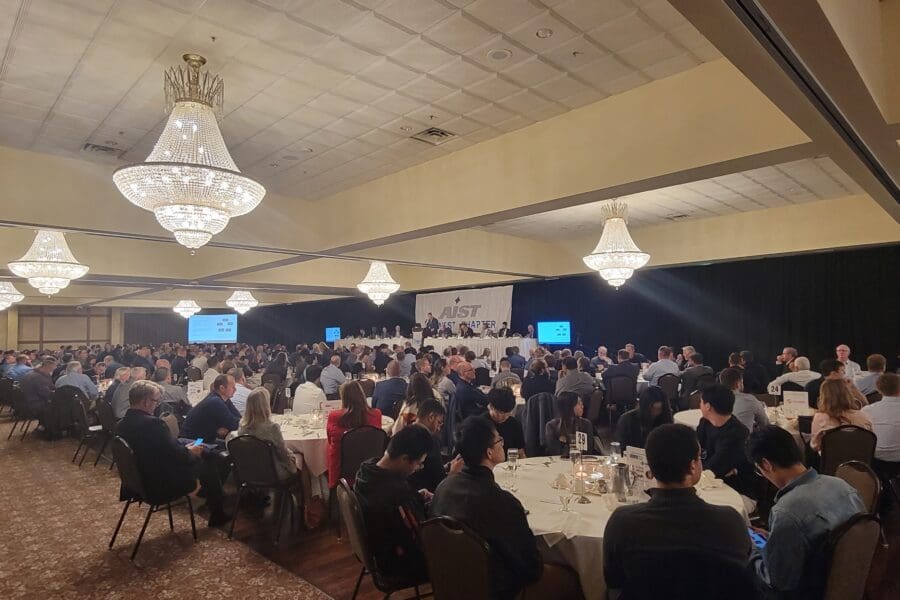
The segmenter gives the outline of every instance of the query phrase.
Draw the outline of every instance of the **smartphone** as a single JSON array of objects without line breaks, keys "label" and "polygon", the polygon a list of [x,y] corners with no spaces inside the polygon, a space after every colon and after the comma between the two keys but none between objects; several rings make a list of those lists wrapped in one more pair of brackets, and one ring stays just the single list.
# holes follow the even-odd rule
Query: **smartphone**
[{"label": "smartphone", "polygon": [[193,445],[197,446],[202,444],[204,440],[203,438],[197,438],[193,443]]},{"label": "smartphone", "polygon": [[766,538],[751,528],[748,527],[748,533],[754,545],[758,548],[764,548],[767,542]]}]

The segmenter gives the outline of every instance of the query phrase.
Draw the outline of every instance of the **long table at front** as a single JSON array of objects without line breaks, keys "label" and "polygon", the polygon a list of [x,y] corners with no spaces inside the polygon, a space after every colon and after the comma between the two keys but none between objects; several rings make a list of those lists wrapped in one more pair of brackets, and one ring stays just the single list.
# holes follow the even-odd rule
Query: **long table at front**
[{"label": "long table at front", "polygon": [[[537,347],[537,340],[532,338],[519,338],[515,337],[497,338],[489,338],[429,337],[424,339],[423,344],[433,346],[436,352],[442,353],[445,348],[463,345],[480,356],[485,348],[489,349],[494,360],[498,360],[506,355],[506,348],[513,346],[518,347],[520,355],[526,358],[530,357],[530,351]],[[407,342],[412,342],[412,339],[403,337],[393,337],[389,338],[344,338],[337,341],[345,346],[352,344],[373,346],[382,344],[395,345],[403,345]]]},{"label": "long table at front", "polygon": [[[539,548],[547,561],[566,564],[577,572],[586,600],[601,600],[607,596],[602,564],[602,545],[605,528],[612,513],[617,506],[608,507],[605,496],[589,495],[590,504],[579,504],[573,501],[569,504],[570,512],[562,512],[558,492],[550,485],[559,474],[571,473],[573,463],[556,457],[536,457],[518,461],[515,490],[511,489],[514,476],[505,462],[494,469],[495,479],[500,486],[514,494],[528,512],[528,523],[538,540]],[[732,507],[749,525],[749,518],[744,504],[739,494],[719,480],[711,484],[703,483],[697,485],[697,494],[708,503]],[[641,501],[648,499],[642,495]]]}]

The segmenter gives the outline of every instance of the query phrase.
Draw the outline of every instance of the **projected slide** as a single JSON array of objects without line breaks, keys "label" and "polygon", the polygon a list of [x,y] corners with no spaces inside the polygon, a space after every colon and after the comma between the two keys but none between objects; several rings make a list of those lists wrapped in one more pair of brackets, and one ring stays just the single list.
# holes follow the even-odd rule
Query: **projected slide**
[{"label": "projected slide", "polygon": [[325,341],[329,343],[335,342],[341,338],[341,327],[327,327],[325,330]]},{"label": "projected slide", "polygon": [[556,321],[552,322],[537,322],[537,335],[539,343],[544,344],[567,344],[571,343],[571,329],[569,321]]},{"label": "projected slide", "polygon": [[237,314],[220,314],[218,315],[195,315],[190,317],[188,323],[188,343],[237,343]]}]

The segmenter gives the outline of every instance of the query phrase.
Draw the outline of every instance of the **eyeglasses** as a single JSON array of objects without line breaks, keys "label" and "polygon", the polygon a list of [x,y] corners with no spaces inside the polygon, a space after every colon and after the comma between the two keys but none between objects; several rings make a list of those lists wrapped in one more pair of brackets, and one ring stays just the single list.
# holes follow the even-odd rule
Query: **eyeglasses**
[{"label": "eyeglasses", "polygon": [[502,444],[504,443],[504,439],[502,436],[498,436],[498,439],[494,440],[492,444],[491,445],[492,447],[497,445],[498,444]]}]

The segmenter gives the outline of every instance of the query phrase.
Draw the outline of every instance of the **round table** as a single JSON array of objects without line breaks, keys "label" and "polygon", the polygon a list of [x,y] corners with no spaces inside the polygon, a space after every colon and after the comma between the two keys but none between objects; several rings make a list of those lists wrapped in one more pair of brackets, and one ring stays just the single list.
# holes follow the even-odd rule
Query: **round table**
[{"label": "round table", "polygon": [[690,409],[677,412],[673,415],[674,422],[680,424],[687,425],[696,430],[702,417],[701,409]]},{"label": "round table", "polygon": [[[271,417],[273,421],[279,424],[283,437],[290,452],[302,454],[304,464],[312,477],[319,477],[327,472],[327,436],[325,427],[326,419],[315,421],[313,414],[298,415],[283,415],[273,414]],[[382,428],[390,435],[394,420],[387,416],[382,416]]]},{"label": "round table", "polygon": [[[767,407],[766,412],[769,419],[770,423],[777,425],[791,434],[801,451],[804,450],[805,440],[798,427],[798,420],[795,418],[790,418],[785,415],[782,407]],[[692,409],[677,412],[673,416],[674,422],[692,427],[693,429],[697,428],[702,417],[700,409]],[[810,415],[814,413],[814,409],[809,409],[806,415]]]},{"label": "round table", "polygon": [[[515,478],[517,491],[513,492],[528,512],[528,522],[533,532],[539,539],[539,547],[547,560],[554,562],[564,562],[578,573],[585,599],[592,600],[605,599],[606,589],[602,567],[602,544],[605,527],[612,512],[602,496],[590,495],[591,504],[579,504],[572,500],[569,513],[561,512],[558,492],[549,485],[560,473],[571,474],[572,462],[554,457],[537,457],[520,460]],[[718,480],[715,487],[697,488],[698,495],[709,503],[733,507],[749,524],[749,518],[740,494]],[[508,491],[513,477],[505,462],[494,469],[496,482]]]}]

